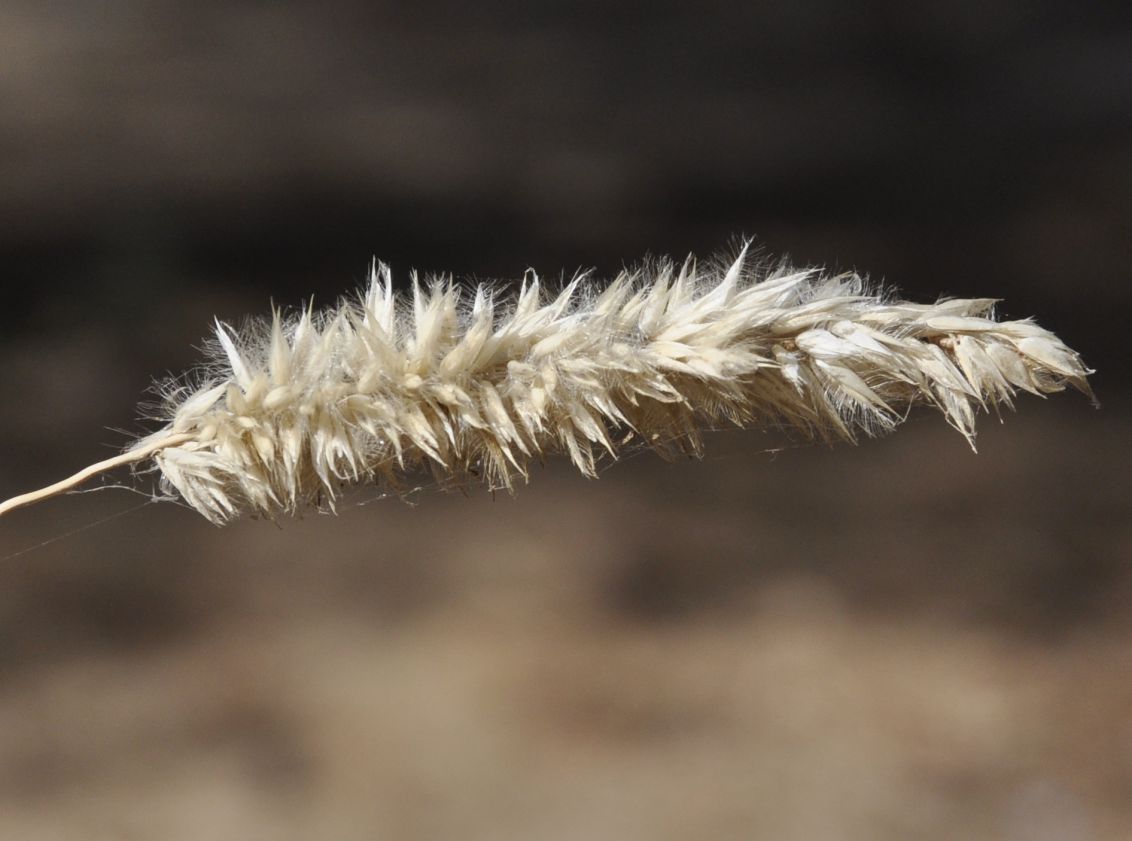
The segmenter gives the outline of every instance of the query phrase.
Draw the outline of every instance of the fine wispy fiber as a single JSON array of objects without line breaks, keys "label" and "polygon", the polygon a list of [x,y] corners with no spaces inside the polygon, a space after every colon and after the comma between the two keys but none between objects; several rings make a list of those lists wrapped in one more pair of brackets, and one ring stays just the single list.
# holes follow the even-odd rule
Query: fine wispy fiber
[{"label": "fine wispy fiber", "polygon": [[216,524],[247,513],[271,517],[312,506],[330,507],[347,486],[376,482],[397,489],[405,476],[425,467],[445,486],[481,480],[493,488],[512,488],[544,454],[563,453],[587,476],[595,473],[595,461],[635,439],[665,453],[701,451],[701,430],[723,421],[790,428],[814,437],[849,440],[892,430],[915,403],[932,406],[973,443],[976,412],[1010,405],[1019,390],[1041,395],[1072,385],[1089,395],[1088,368],[1059,338],[1029,320],[995,322],[990,299],[946,300],[924,305],[892,299],[854,274],[829,275],[814,269],[748,268],[745,249],[731,264],[655,261],[601,286],[580,275],[555,294],[546,292],[532,271],[510,298],[483,286],[469,290],[446,278],[413,279],[409,295],[395,294],[388,266],[376,264],[364,293],[325,312],[279,313],[237,331],[217,322],[209,362],[196,373],[196,386],[165,386],[164,428],[133,445],[160,469],[163,486]]}]

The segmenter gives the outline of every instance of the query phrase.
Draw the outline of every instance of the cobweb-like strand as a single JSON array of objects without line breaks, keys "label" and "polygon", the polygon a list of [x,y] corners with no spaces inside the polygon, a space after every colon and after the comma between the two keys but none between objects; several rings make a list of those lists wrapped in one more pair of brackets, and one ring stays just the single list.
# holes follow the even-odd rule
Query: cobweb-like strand
[{"label": "cobweb-like strand", "polygon": [[853,274],[830,275],[817,270],[747,268],[746,247],[730,265],[658,262],[622,274],[602,288],[580,275],[555,294],[546,294],[532,271],[512,298],[482,286],[471,290],[442,277],[413,282],[406,298],[394,293],[389,267],[376,264],[364,294],[325,312],[272,317],[235,331],[217,321],[210,357],[191,388],[167,386],[162,429],[132,445],[160,470],[163,486],[217,525],[247,513],[274,518],[312,506],[331,507],[347,487],[374,482],[396,489],[409,474],[428,468],[443,486],[481,480],[493,488],[509,488],[527,478],[531,462],[561,452],[584,474],[594,476],[598,459],[635,438],[664,453],[701,451],[701,431],[721,422],[788,428],[816,438],[849,440],[892,430],[916,403],[934,407],[973,444],[977,412],[1009,406],[1019,390],[1041,395],[1072,386],[1092,396],[1080,355],[1031,320],[996,322],[991,299],[943,300],[927,305],[894,300]]}]

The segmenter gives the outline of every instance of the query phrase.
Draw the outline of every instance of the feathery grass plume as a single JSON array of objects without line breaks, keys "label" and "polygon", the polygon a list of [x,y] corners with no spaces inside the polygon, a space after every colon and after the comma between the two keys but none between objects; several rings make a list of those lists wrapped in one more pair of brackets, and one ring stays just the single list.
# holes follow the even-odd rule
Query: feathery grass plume
[{"label": "feathery grass plume", "polygon": [[891,431],[915,404],[934,406],[973,444],[976,411],[1009,406],[1018,390],[1040,395],[1073,386],[1091,397],[1087,370],[1077,353],[1031,320],[995,322],[990,298],[918,304],[893,299],[854,274],[830,275],[814,269],[748,267],[746,246],[731,264],[659,261],[622,274],[602,289],[579,275],[556,294],[546,295],[532,270],[513,300],[483,286],[470,291],[445,278],[413,279],[407,300],[394,294],[389,266],[375,264],[365,293],[326,311],[273,316],[237,332],[217,321],[207,363],[195,375],[196,386],[166,385],[161,428],[122,454],[42,491],[3,502],[0,512],[57,493],[102,470],[152,458],[164,486],[217,525],[246,513],[271,517],[333,502],[348,485],[377,481],[397,489],[400,478],[424,466],[444,485],[479,479],[495,489],[527,479],[530,462],[548,453],[563,452],[586,475],[594,476],[596,460],[635,437],[661,452],[701,452],[700,430],[718,421],[787,427],[821,439],[849,439]]}]

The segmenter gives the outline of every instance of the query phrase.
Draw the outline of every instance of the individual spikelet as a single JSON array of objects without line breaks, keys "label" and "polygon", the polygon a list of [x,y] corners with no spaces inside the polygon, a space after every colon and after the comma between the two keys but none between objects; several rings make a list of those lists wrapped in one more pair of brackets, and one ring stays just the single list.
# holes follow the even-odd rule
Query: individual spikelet
[{"label": "individual spikelet", "polygon": [[619,446],[634,437],[663,452],[701,452],[700,431],[720,421],[795,429],[812,437],[849,440],[892,430],[915,404],[934,406],[973,444],[977,411],[1010,406],[1018,390],[1043,395],[1071,385],[1091,396],[1087,370],[1077,353],[1031,320],[996,322],[991,299],[943,300],[927,305],[894,300],[854,274],[831,275],[811,269],[747,267],[746,246],[731,264],[658,261],[622,274],[602,289],[579,275],[556,294],[546,295],[532,271],[511,300],[482,285],[470,291],[443,277],[413,282],[407,299],[395,294],[388,265],[375,264],[365,293],[328,311],[273,316],[236,332],[217,321],[208,363],[195,373],[193,386],[166,384],[160,429],[125,452],[52,487],[0,504],[0,513],[63,490],[111,466],[153,459],[164,487],[217,525],[246,513],[274,517],[314,505],[331,508],[346,487],[376,481],[397,489],[406,475],[427,467],[444,486],[480,479],[493,488],[512,488],[544,454],[563,452],[588,476],[602,453],[616,458]]}]

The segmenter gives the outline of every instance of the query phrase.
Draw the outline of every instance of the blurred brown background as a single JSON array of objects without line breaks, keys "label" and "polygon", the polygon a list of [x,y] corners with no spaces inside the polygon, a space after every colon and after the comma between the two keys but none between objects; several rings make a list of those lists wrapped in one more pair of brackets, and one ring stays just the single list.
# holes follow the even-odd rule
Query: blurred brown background
[{"label": "blurred brown background", "polygon": [[213,314],[234,321],[276,303],[329,302],[362,282],[369,259],[483,279],[594,266],[605,275],[647,253],[708,254],[744,233],[801,262],[864,270],[913,296],[1000,296],[1007,317],[1037,316],[1095,365],[1100,413],[1076,394],[1020,401],[1018,414],[984,421],[978,457],[937,416],[917,415],[890,439],[827,450],[752,431],[712,435],[705,461],[672,465],[641,453],[588,482],[556,462],[514,496],[418,494],[412,506],[362,493],[340,516],[212,528],[190,511],[114,490],[53,500],[0,523],[0,729],[0,837],[26,839],[861,839],[1000,839],[1076,841],[1132,838],[1132,538],[1126,321],[1132,261],[1132,19],[1123,7],[1015,0],[895,3],[458,3],[4,2],[0,7],[0,260],[7,294],[0,312],[0,497],[40,485],[107,454],[144,426],[133,409],[154,376],[190,366]]}]

